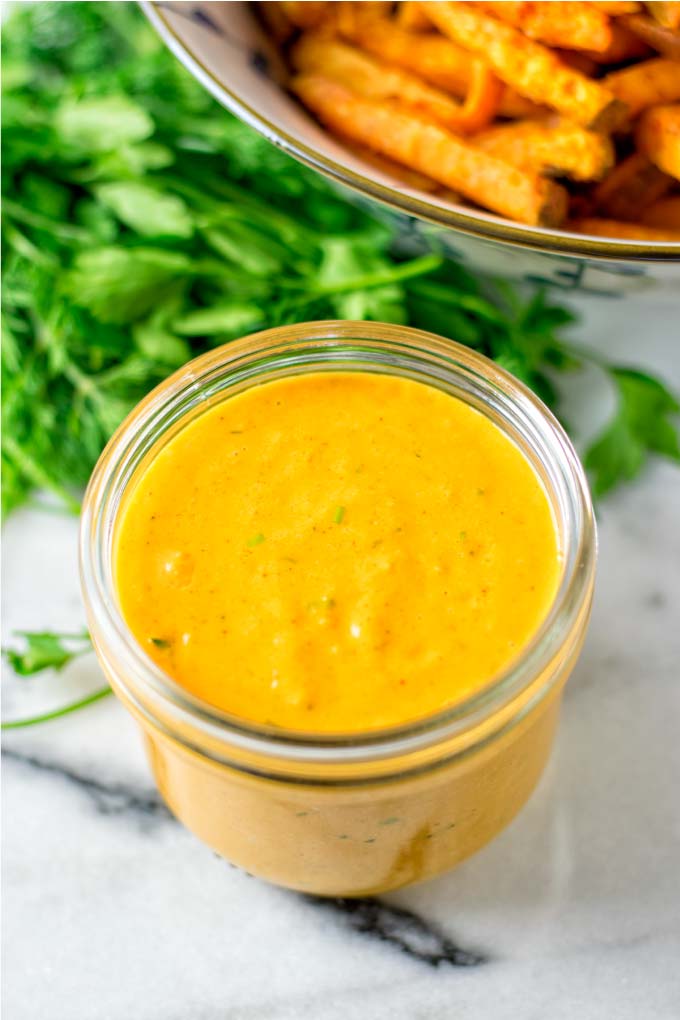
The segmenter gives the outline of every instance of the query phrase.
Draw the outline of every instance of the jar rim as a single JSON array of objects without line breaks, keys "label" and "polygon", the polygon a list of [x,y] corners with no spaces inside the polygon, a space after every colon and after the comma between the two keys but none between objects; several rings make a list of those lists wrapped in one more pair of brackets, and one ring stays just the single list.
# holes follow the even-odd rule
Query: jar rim
[{"label": "jar rim", "polygon": [[[428,332],[404,326],[368,321],[330,320],[282,326],[254,333],[197,357],[167,378],[134,408],[109,441],[94,470],[85,495],[80,533],[81,586],[91,631],[100,655],[132,683],[118,682],[139,708],[134,686],[159,702],[179,727],[188,725],[233,747],[272,758],[329,764],[390,758],[437,744],[481,723],[528,688],[548,668],[575,625],[592,587],[596,556],[596,530],[587,481],[576,452],[559,422],[529,388],[491,360],[463,345]],[[562,576],[551,605],[536,632],[511,662],[474,693],[446,708],[403,724],[356,733],[316,733],[263,725],[230,714],[190,694],[150,658],[131,632],[116,602],[112,563],[113,532],[123,493],[136,471],[143,453],[152,449],[164,433],[205,401],[214,399],[236,382],[258,386],[274,368],[293,374],[302,370],[346,370],[362,356],[369,372],[390,369],[394,375],[408,374],[404,365],[450,385],[473,385],[495,399],[501,419],[512,410],[532,431],[541,464],[551,468],[560,487],[561,511],[565,518]],[[555,513],[556,492],[547,492]]]}]

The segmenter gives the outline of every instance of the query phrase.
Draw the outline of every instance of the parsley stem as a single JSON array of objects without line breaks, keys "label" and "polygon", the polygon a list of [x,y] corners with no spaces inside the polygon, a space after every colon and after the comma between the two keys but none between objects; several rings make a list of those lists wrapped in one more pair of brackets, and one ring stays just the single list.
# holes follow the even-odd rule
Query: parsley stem
[{"label": "parsley stem", "polygon": [[7,730],[25,728],[59,718],[85,707],[96,702],[113,693],[110,687],[100,689],[87,697],[71,703],[63,708],[28,718],[14,721],[4,722],[0,724],[0,729]]},{"label": "parsley stem", "polygon": [[12,200],[3,196],[3,210],[11,218],[50,233],[54,236],[66,241],[91,242],[92,238],[90,231],[70,224],[60,223],[33,211],[25,208]]},{"label": "parsley stem", "polygon": [[442,257],[433,253],[400,264],[392,269],[386,269],[343,280],[335,284],[323,285],[314,289],[314,297],[368,289],[386,285],[433,272],[443,264]]}]

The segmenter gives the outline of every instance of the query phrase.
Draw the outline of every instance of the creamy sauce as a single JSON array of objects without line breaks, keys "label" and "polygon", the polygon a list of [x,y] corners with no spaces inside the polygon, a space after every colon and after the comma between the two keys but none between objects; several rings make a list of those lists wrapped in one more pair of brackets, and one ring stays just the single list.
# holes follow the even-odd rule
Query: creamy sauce
[{"label": "creamy sauce", "polygon": [[483,687],[520,652],[545,618],[559,582],[560,559],[556,529],[545,490],[524,454],[482,413],[430,386],[385,375],[318,372],[262,384],[213,406],[170,440],[138,478],[120,516],[116,539],[116,582],[123,615],[143,649],[184,688],[209,703],[244,719],[305,731],[354,732],[409,722],[447,707]]}]

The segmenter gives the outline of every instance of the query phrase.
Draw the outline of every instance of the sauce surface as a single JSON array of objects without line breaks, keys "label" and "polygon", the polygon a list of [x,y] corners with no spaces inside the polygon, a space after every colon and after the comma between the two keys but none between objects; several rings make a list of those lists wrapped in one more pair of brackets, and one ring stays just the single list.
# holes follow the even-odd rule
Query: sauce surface
[{"label": "sauce surface", "polygon": [[487,418],[464,403],[425,384],[378,374],[317,372],[262,384],[213,406],[171,439],[140,475],[124,505],[116,534],[116,581],[122,613],[141,646],[177,682],[204,701],[247,720],[310,732],[356,732],[408,722],[443,709],[481,688],[523,648],[545,617],[558,585],[561,566],[556,529],[546,492],[525,455]]}]

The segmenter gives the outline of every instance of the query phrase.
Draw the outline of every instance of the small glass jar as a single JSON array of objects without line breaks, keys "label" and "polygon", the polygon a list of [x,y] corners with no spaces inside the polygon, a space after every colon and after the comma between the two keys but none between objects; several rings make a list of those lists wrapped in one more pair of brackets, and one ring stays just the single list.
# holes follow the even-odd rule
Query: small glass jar
[{"label": "small glass jar", "polygon": [[[562,689],[580,650],[590,614],[596,555],[595,527],[587,484],[574,449],[556,419],[525,386],[487,359],[451,341],[409,328],[369,322],[315,322],[264,331],[207,353],[179,370],[142,401],[115,433],[95,468],[85,499],[81,532],[81,579],[90,630],[100,662],[114,690],[140,724],[160,792],[175,815],[203,841],[234,863],[275,883],[320,895],[359,896],[373,894],[428,878],[455,865],[490,840],[521,808],[541,775],[553,741]],[[299,373],[336,371],[390,374],[432,385],[467,402],[489,417],[518,445],[541,478],[553,508],[562,554],[562,572],[556,596],[538,632],[511,665],[468,699],[431,716],[389,729],[349,735],[306,734],[250,723],[213,708],[182,689],[145,654],[121,616],[114,579],[113,544],[121,502],[133,479],[183,427],[210,407],[254,385]]]}]

